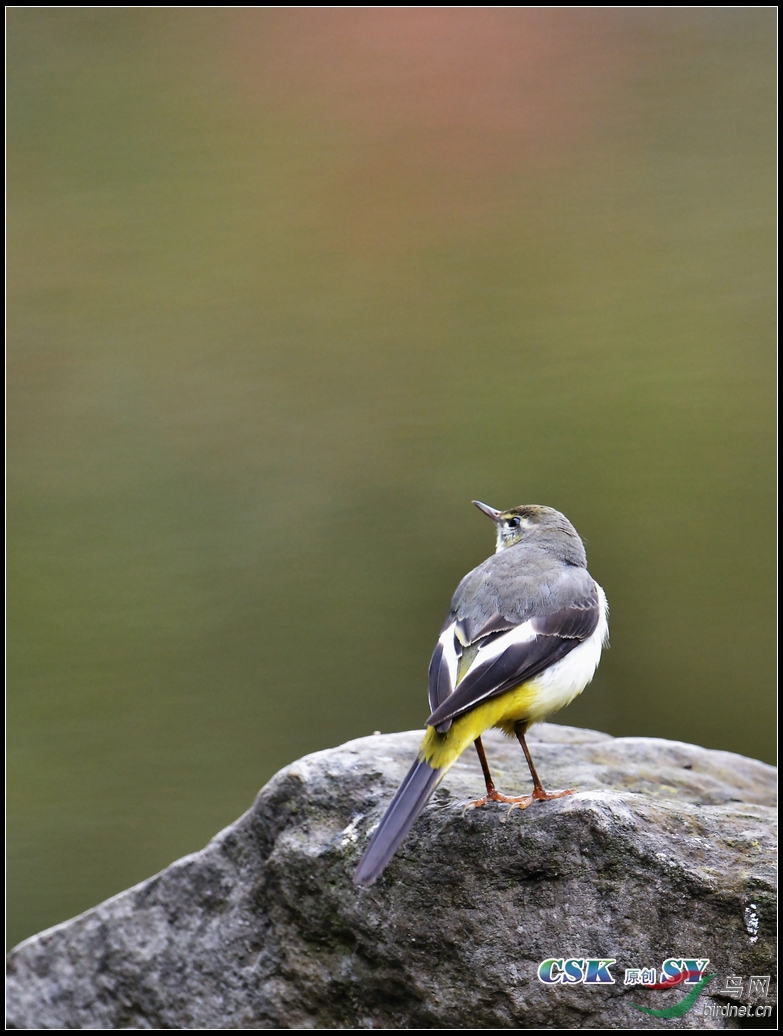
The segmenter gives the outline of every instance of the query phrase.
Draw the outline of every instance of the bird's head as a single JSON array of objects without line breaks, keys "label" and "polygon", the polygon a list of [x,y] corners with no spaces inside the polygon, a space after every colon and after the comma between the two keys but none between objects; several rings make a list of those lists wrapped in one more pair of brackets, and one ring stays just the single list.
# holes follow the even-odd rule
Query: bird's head
[{"label": "bird's head", "polygon": [[475,499],[474,504],[496,523],[496,554],[521,542],[539,543],[547,549],[553,549],[571,563],[586,564],[583,544],[573,525],[561,512],[545,505],[522,505],[503,511],[497,510]]}]

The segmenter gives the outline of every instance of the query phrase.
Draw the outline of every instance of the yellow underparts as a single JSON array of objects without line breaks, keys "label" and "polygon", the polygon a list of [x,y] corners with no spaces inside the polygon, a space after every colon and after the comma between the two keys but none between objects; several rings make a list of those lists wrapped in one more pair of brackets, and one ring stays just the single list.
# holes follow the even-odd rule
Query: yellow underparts
[{"label": "yellow underparts", "polygon": [[448,769],[469,745],[488,728],[498,727],[513,736],[515,723],[529,718],[530,710],[536,695],[535,689],[529,684],[523,684],[476,707],[453,721],[449,729],[442,734],[437,732],[434,727],[428,727],[425,737],[419,752],[419,758],[435,769]]}]

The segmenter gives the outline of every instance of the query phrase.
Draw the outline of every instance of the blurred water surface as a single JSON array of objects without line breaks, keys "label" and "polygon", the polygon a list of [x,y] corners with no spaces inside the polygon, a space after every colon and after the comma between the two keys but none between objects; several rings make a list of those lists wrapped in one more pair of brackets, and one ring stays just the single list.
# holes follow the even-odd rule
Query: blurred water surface
[{"label": "blurred water surface", "polygon": [[200,846],[247,807],[264,780],[295,757],[376,730],[411,729],[425,721],[428,659],[457,580],[493,550],[492,528],[469,502],[550,504],[566,512],[586,539],[591,571],[610,596],[612,643],[593,685],[559,720],[624,734],[677,738],[771,760],[774,756],[775,16],[774,8],[242,8],[16,8],[9,11],[8,635],[9,942],[81,911]]}]

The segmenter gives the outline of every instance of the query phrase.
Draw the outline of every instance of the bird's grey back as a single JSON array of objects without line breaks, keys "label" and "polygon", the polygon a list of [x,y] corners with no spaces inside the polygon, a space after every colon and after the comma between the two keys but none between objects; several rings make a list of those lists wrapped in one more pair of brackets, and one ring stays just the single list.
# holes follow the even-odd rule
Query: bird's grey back
[{"label": "bird's grey back", "polygon": [[450,612],[443,629],[456,619],[464,632],[467,644],[489,631],[488,626],[500,629],[515,626],[534,616],[545,616],[568,609],[595,606],[595,582],[587,571],[584,549],[577,537],[576,543],[570,542],[567,556],[552,551],[546,543],[522,542],[490,557],[463,578],[453,596]]}]

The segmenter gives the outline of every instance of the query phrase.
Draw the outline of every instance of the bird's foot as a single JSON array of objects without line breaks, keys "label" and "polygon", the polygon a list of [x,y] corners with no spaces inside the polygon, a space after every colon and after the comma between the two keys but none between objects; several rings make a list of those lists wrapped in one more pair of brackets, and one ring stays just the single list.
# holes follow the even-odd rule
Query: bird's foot
[{"label": "bird's foot", "polygon": [[575,789],[568,789],[552,792],[547,792],[541,787],[536,787],[530,795],[524,796],[517,799],[507,799],[511,804],[510,808],[506,816],[508,816],[514,808],[526,809],[531,804],[535,801],[545,801],[574,794]]},{"label": "bird's foot", "polygon": [[[468,802],[463,809],[463,815],[469,808],[479,808],[490,801],[500,802],[515,805],[520,804],[523,809],[532,801],[532,796],[514,797],[509,797],[504,795],[493,788],[482,798]],[[522,801],[525,805],[521,805]]]}]

